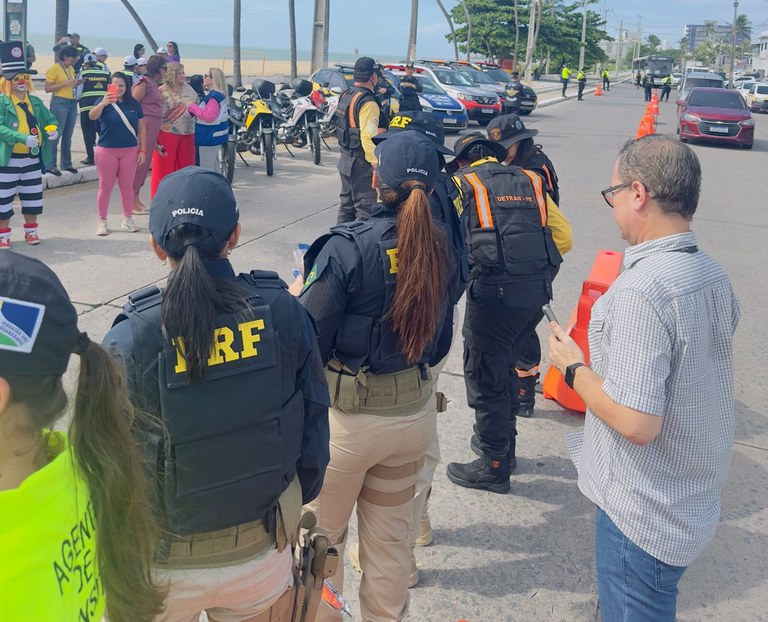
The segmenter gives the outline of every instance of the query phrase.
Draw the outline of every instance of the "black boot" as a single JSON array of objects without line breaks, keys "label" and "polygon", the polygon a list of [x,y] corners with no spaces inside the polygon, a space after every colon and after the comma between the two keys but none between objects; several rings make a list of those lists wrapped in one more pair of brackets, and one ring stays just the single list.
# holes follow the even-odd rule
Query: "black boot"
[{"label": "black boot", "polygon": [[[478,434],[473,434],[470,441],[470,448],[477,456],[482,457],[483,455],[483,451],[480,442],[480,438]],[[508,454],[510,467],[510,471],[514,471],[517,465],[515,454],[515,437],[513,436],[510,442],[510,446]]]},{"label": "black boot", "polygon": [[522,377],[518,377],[519,385],[519,409],[516,416],[531,418],[533,415],[535,403],[535,389],[539,374]]},{"label": "black boot", "polygon": [[506,494],[510,489],[509,475],[511,470],[508,457],[496,458],[484,454],[472,462],[466,464],[453,462],[448,464],[447,471],[448,478],[458,485],[469,488],[486,490],[497,493]]}]

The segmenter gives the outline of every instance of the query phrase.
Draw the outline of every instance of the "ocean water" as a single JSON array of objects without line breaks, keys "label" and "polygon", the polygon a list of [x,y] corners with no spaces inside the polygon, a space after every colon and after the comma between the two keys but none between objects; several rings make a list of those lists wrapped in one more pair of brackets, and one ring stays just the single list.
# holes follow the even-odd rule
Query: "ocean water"
[{"label": "ocean water", "polygon": [[[148,46],[148,42],[130,39],[104,37],[94,38],[83,35],[80,42],[92,50],[96,47],[104,47],[112,57],[123,57],[133,53],[133,46],[138,43]],[[199,44],[191,43],[178,40],[182,58],[209,59],[232,59],[233,54],[231,46]],[[290,51],[286,49],[274,49],[243,47],[241,53],[241,60],[290,60]],[[55,42],[53,34],[29,33],[28,38],[30,43],[35,47],[37,54],[52,54],[52,48]],[[334,53],[331,49],[329,54],[331,62],[354,62],[357,57],[353,54]],[[299,61],[309,61],[311,57],[311,51],[299,50],[297,56]]]}]

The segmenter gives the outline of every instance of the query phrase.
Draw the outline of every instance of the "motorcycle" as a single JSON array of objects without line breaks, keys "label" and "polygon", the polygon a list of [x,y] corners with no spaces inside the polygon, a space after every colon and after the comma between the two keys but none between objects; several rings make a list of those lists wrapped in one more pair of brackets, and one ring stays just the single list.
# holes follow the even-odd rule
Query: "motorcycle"
[{"label": "motorcycle", "polygon": [[277,127],[277,142],[285,145],[292,156],[289,146],[302,147],[309,145],[313,158],[314,164],[319,165],[321,161],[321,152],[320,148],[321,134],[319,120],[322,115],[321,111],[316,107],[311,97],[312,89],[312,83],[306,80],[297,79],[290,85],[283,85],[276,95],[272,97],[272,110],[279,123]]},{"label": "motorcycle", "polygon": [[[227,167],[231,159],[231,173],[234,171],[235,152],[239,155],[242,161],[249,166],[242,154],[248,152],[261,156],[265,162],[267,175],[272,177],[274,170],[274,162],[276,155],[275,115],[269,102],[274,93],[275,86],[272,82],[256,79],[249,90],[239,86],[237,90],[241,95],[239,99],[233,97],[230,115],[229,138],[227,145]],[[226,175],[231,180],[228,169]],[[234,145],[231,149],[230,144]]]},{"label": "motorcycle", "polygon": [[341,93],[340,89],[337,87],[330,89],[322,87],[313,91],[311,97],[315,106],[324,114],[319,120],[321,138],[336,137],[336,113]]}]

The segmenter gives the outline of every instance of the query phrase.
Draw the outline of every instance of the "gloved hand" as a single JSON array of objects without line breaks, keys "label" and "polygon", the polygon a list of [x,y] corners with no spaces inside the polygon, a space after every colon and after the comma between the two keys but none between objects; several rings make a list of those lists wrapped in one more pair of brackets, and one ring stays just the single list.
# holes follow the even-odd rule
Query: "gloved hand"
[{"label": "gloved hand", "polygon": [[58,131],[55,128],[54,130],[47,132],[48,137],[51,141],[55,141],[57,139],[59,135]]},{"label": "gloved hand", "polygon": [[37,137],[37,136],[32,135],[28,135],[25,140],[25,145],[30,148],[39,147],[39,141]]}]

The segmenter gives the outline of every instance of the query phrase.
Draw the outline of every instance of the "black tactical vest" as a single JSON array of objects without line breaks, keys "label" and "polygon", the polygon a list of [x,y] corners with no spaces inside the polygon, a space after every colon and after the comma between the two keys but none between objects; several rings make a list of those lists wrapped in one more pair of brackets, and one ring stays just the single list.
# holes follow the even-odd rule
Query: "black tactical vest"
[{"label": "black tactical vest", "polygon": [[[373,92],[366,88],[353,86],[341,95],[336,112],[337,135],[338,143],[343,152],[359,157],[365,158],[365,154],[362,145],[359,124],[359,114],[363,104],[369,101],[374,101],[380,106]],[[381,126],[382,120],[380,115],[379,125]]]},{"label": "black tactical vest", "polygon": [[466,243],[465,229],[461,217],[463,207],[457,187],[447,174],[441,172],[437,178],[434,191],[429,198],[433,219],[442,225],[450,244],[451,254],[454,265],[453,277],[449,282],[449,301],[452,305],[457,303],[465,291],[469,278],[469,270]]},{"label": "black tactical vest", "polygon": [[548,215],[542,180],[535,173],[515,167],[503,166],[494,160],[459,170],[458,175],[461,181],[469,233],[470,256],[469,261],[473,276],[489,277],[496,281],[515,280],[551,279],[552,270],[563,262],[547,224]]},{"label": "black tactical vest", "polygon": [[[362,367],[368,367],[370,372],[377,375],[395,373],[411,368],[400,346],[398,337],[384,317],[393,301],[398,266],[396,230],[394,217],[374,217],[366,221],[358,221],[333,227],[328,235],[322,237],[315,242],[305,256],[305,266],[312,266],[323,245],[335,234],[354,241],[361,257],[362,271],[361,279],[365,286],[364,295],[348,300],[345,314],[336,337],[334,356],[356,373]],[[449,304],[446,296],[440,314],[437,333],[425,350],[419,363],[429,363],[436,348],[436,344]]]},{"label": "black tactical vest", "polygon": [[86,68],[81,71],[80,76],[83,80],[82,91],[79,101],[79,108],[80,112],[85,112],[91,110],[94,106],[100,102],[107,92],[107,86],[110,81],[110,76],[109,72],[99,68]]},{"label": "black tactical vest", "polygon": [[135,344],[134,357],[142,393],[135,400],[139,406],[161,418],[167,432],[164,438],[154,434],[143,434],[148,458],[157,473],[159,504],[171,532],[180,535],[212,531],[270,517],[282,492],[294,478],[301,453],[304,415],[302,394],[296,387],[297,369],[292,368],[290,353],[298,340],[295,303],[276,273],[254,271],[237,279],[249,294],[247,307],[236,313],[217,316],[213,349],[202,382],[188,385],[182,340],[164,334],[160,319],[161,291],[154,286],[134,293],[115,323],[130,320]]},{"label": "black tactical vest", "polygon": [[541,177],[544,182],[546,191],[555,203],[560,207],[559,182],[554,166],[551,161],[541,149],[540,146],[536,145],[536,150],[532,160],[523,168],[534,171]]}]

